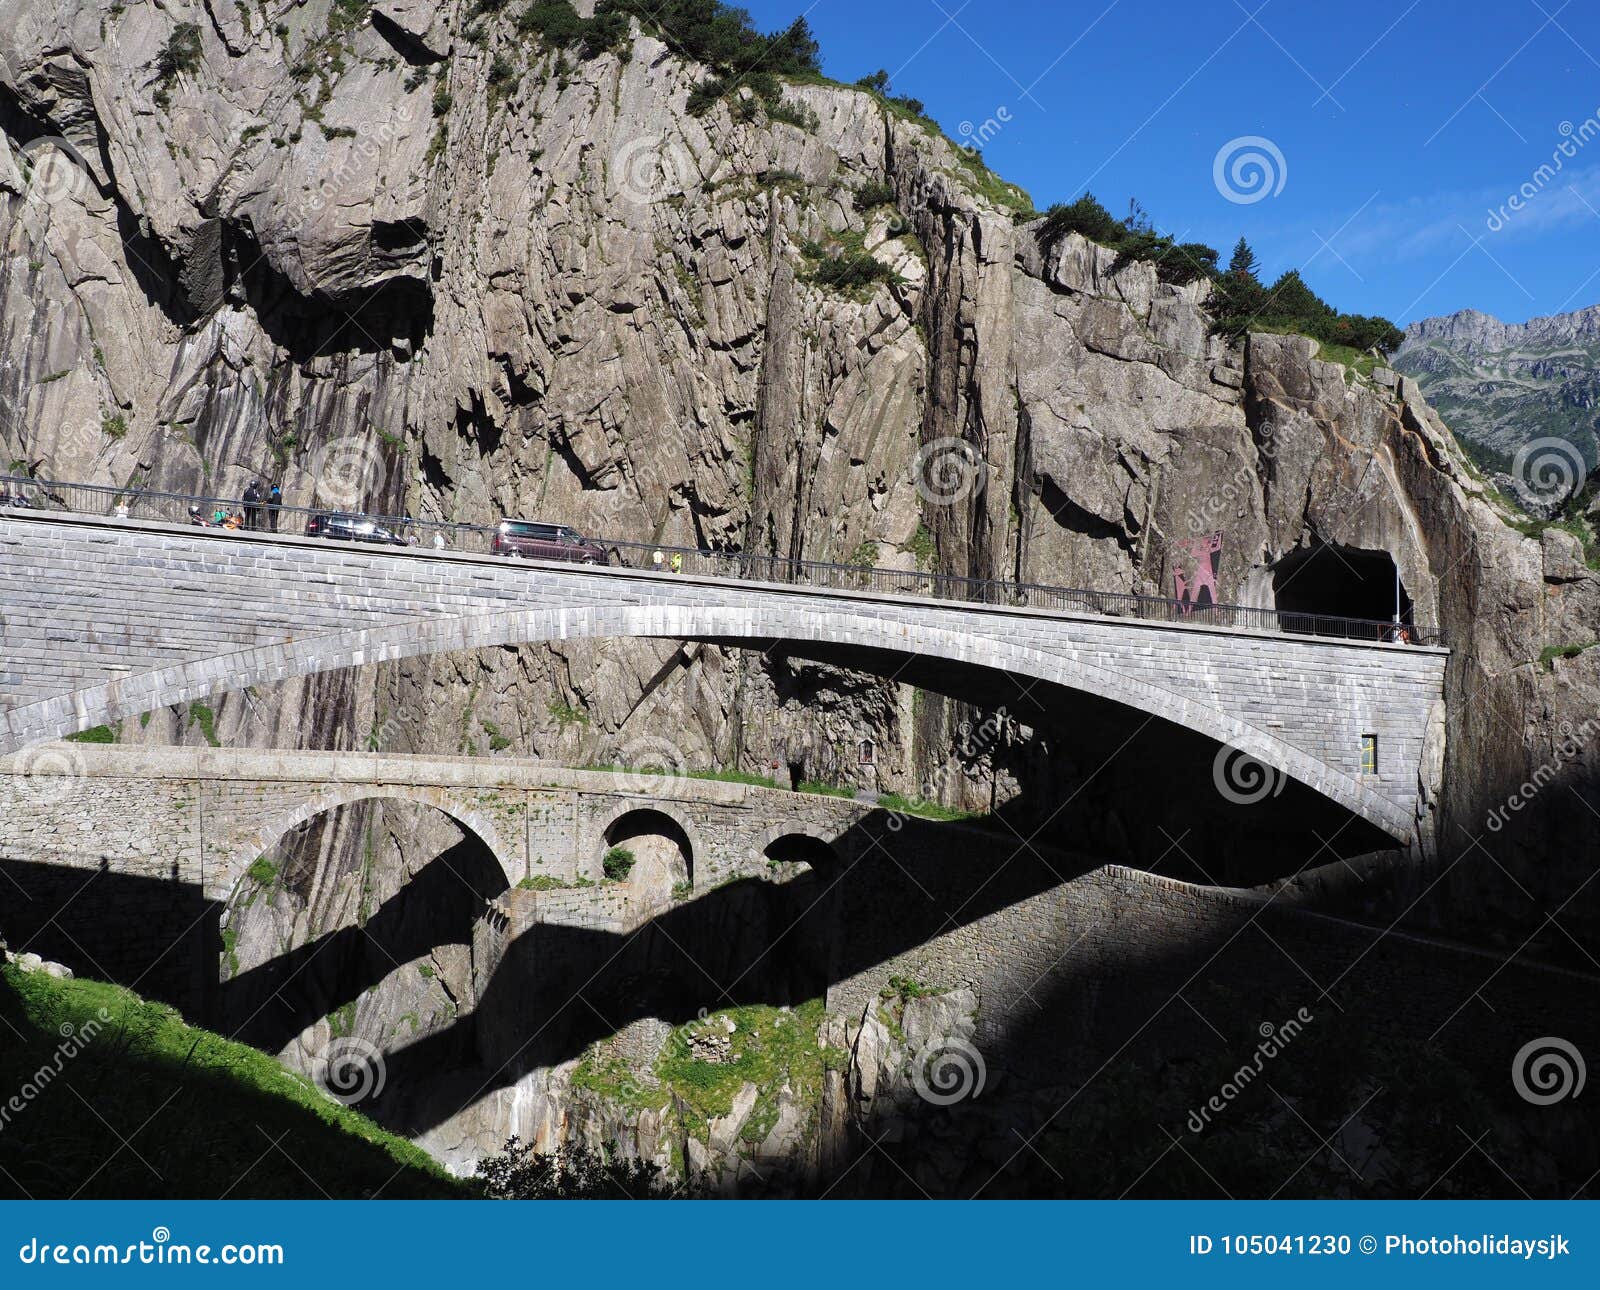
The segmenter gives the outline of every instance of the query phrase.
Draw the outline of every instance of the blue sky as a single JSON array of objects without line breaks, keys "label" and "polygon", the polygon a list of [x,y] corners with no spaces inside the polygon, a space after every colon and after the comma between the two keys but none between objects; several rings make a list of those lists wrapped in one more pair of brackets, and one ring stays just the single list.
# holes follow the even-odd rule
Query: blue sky
[{"label": "blue sky", "polygon": [[[759,27],[773,30],[804,11],[818,35],[827,73],[845,81],[886,67],[898,92],[920,98],[953,138],[986,133],[985,155],[995,171],[1028,189],[1039,208],[1090,189],[1118,216],[1136,196],[1163,230],[1228,251],[1241,233],[1250,240],[1269,275],[1296,266],[1325,299],[1350,312],[1384,314],[1401,323],[1472,306],[1511,322],[1600,303],[1600,8],[1590,0],[1395,0],[1383,5],[1328,6],[1297,0],[1093,0],[1045,3],[999,0],[746,0]],[[1247,156],[1239,179],[1229,179],[1229,161],[1252,152],[1265,158],[1275,177],[1257,201],[1228,200],[1256,195]],[[1519,212],[1507,204],[1527,184],[1533,189]]]}]

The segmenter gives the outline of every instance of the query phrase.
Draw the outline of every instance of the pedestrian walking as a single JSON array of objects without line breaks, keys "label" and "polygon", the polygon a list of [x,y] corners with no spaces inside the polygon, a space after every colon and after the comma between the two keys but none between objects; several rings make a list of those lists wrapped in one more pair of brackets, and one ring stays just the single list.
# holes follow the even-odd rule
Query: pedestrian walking
[{"label": "pedestrian walking", "polygon": [[267,516],[271,532],[278,532],[279,515],[282,502],[282,493],[278,483],[273,483],[267,496],[268,512]]}]

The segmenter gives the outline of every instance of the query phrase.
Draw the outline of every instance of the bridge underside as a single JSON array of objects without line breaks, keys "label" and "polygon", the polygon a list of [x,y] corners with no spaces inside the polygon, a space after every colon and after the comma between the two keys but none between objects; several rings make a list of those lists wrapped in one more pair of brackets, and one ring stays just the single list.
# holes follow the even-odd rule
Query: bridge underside
[{"label": "bridge underside", "polygon": [[[1161,870],[1200,882],[1249,887],[1342,858],[1393,848],[1411,835],[1330,798],[1314,787],[1266,764],[1229,768],[1222,744],[1208,735],[1149,712],[1075,688],[933,656],[787,640],[749,641],[703,638],[722,648],[753,648],[774,659],[793,659],[896,680],[992,713],[1001,711],[1044,736],[1048,759],[1031,777],[1039,786],[1012,804],[1003,814],[1021,832],[1056,846],[1142,867],[1162,858]],[[1219,791],[1219,777],[1232,774],[1243,789],[1231,797]],[[981,732],[969,740],[982,748]]]},{"label": "bridge underside", "polygon": [[[1044,732],[1067,770],[1062,789],[1081,812],[1114,786],[1129,820],[1160,814],[1180,850],[1185,818],[1225,814],[1244,796],[1252,826],[1314,827],[1343,853],[1412,840],[1426,737],[1442,687],[1443,653],[805,588],[507,562],[458,554],[390,553],[294,538],[226,535],[97,520],[0,517],[0,752],[217,693],[338,668],[436,653],[567,639],[663,638],[787,652],[997,707]],[[1219,780],[1224,748],[1248,755],[1269,778],[1267,793]],[[1360,763],[1364,740],[1380,741],[1384,757],[1370,770]]]}]

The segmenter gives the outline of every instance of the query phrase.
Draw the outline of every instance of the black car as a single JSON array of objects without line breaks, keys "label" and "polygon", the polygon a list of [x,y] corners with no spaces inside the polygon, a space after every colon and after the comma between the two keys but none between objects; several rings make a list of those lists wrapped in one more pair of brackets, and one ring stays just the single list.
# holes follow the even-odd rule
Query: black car
[{"label": "black car", "polygon": [[411,545],[408,541],[364,515],[338,512],[315,513],[308,521],[305,532],[307,536],[347,541],[404,546]]}]

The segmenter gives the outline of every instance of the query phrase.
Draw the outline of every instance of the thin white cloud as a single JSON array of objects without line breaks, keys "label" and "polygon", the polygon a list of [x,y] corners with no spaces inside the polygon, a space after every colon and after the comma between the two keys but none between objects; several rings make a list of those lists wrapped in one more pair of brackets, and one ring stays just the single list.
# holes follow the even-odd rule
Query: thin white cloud
[{"label": "thin white cloud", "polygon": [[[1336,248],[1354,262],[1389,263],[1424,259],[1462,248],[1465,233],[1491,244],[1509,241],[1528,241],[1600,220],[1600,161],[1586,167],[1510,179],[1503,186],[1441,192],[1400,202],[1375,203],[1336,240]],[[1310,221],[1284,228],[1285,238],[1317,245],[1312,233],[1318,222]],[[1322,222],[1335,226],[1338,221],[1331,218]]]}]

